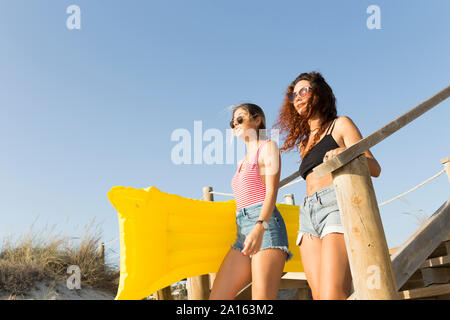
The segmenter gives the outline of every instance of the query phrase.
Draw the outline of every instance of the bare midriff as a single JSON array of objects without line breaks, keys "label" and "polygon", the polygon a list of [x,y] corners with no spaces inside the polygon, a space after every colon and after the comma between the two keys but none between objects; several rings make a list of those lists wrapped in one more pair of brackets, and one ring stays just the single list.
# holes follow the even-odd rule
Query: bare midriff
[{"label": "bare midriff", "polygon": [[306,195],[308,196],[316,192],[333,184],[332,175],[328,174],[321,178],[316,178],[318,177],[312,172],[307,175],[306,180]]}]

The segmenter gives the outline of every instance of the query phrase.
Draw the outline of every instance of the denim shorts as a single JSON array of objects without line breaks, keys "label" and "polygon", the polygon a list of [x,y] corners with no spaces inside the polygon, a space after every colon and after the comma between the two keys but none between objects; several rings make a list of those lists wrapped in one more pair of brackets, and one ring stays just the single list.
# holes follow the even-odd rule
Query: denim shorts
[{"label": "denim shorts", "polygon": [[[274,210],[271,216],[268,229],[264,231],[264,234],[260,250],[272,248],[277,248],[282,250],[287,253],[286,261],[292,258],[292,254],[288,249],[288,241],[285,223],[279,211],[275,206]],[[256,222],[258,221],[263,203],[260,203],[245,207],[236,211],[237,238],[235,242],[231,247],[242,252],[244,242],[246,237],[253,229]]]},{"label": "denim shorts", "polygon": [[300,208],[299,223],[299,229],[296,244],[299,245],[304,234],[311,235],[321,239],[331,233],[344,233],[344,228],[342,224],[335,191],[333,184],[304,198],[303,204]]}]

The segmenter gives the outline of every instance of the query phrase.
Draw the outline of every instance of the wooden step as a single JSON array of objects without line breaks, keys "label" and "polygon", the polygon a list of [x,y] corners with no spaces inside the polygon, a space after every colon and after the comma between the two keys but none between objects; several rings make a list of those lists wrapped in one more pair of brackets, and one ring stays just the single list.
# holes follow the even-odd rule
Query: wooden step
[{"label": "wooden step", "polygon": [[307,281],[306,278],[306,276],[304,272],[286,272],[282,277],[282,279],[293,280],[303,281],[303,282]]},{"label": "wooden step", "polygon": [[433,284],[446,284],[450,282],[450,268],[448,267],[433,267],[429,268],[425,268],[421,269],[422,276],[423,278],[424,286],[427,287]]},{"label": "wooden step", "polygon": [[280,283],[280,289],[301,288],[309,288],[309,286],[306,279],[305,273],[297,272],[289,272],[282,276]]},{"label": "wooden step", "polygon": [[429,286],[433,284],[445,284],[450,282],[450,254],[445,256],[437,257],[426,260],[420,267],[420,269],[415,272],[402,287],[400,291],[406,290],[410,290]]},{"label": "wooden step", "polygon": [[395,275],[397,288],[401,288],[408,280],[421,266],[427,259],[447,255],[448,244],[450,232],[450,199],[449,199],[403,244],[403,245],[392,254],[391,259]]},{"label": "wooden step", "polygon": [[442,256],[429,259],[424,262],[421,266],[421,268],[441,267],[446,266],[450,266],[450,255],[445,255],[447,256]]},{"label": "wooden step", "polygon": [[450,294],[450,284],[442,284],[440,285],[434,285],[424,288],[413,289],[411,290],[407,290],[399,292],[401,299],[417,299],[433,297],[446,295]]},{"label": "wooden step", "polygon": [[280,283],[280,289],[298,289],[297,294],[297,299],[302,300],[312,300],[312,295],[311,290],[306,279],[305,273],[301,272],[288,272],[282,276]]}]

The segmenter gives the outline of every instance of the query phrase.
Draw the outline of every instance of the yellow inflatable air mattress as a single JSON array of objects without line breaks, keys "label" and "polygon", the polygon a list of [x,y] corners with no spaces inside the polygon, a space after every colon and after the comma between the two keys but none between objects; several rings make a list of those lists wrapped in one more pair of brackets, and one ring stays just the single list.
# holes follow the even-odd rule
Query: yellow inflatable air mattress
[{"label": "yellow inflatable air mattress", "polygon": [[[217,272],[223,259],[235,240],[236,234],[235,214],[236,206],[234,200],[222,202],[211,202],[186,198],[177,195],[165,193],[154,187],[139,189],[118,186],[112,188],[108,194],[109,199],[118,212],[120,236],[120,281],[116,299],[142,299],[165,287],[183,279],[199,275]],[[290,251],[295,255],[285,266],[284,272],[303,272],[299,252],[295,244],[298,227],[299,206],[276,204],[284,219],[287,227]]]}]

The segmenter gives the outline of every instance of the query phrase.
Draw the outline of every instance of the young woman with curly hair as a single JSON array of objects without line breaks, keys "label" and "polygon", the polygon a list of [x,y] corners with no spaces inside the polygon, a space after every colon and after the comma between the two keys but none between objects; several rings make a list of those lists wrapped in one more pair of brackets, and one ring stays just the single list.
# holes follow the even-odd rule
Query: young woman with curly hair
[{"label": "young woman with curly hair", "polygon": [[[300,208],[299,224],[300,228],[297,239],[306,276],[309,285],[314,299],[345,299],[350,295],[351,287],[351,276],[344,238],[344,229],[342,225],[331,173],[321,178],[316,177],[312,170],[323,162],[335,156],[362,139],[360,131],[350,118],[345,116],[337,117],[336,100],[332,90],[320,73],[315,72],[301,74],[289,85],[281,108],[276,126],[285,138],[281,151],[286,152],[295,148],[300,151],[302,161],[299,169],[301,176],[306,180],[306,196]],[[380,166],[370,151],[363,152],[367,158],[371,176],[378,177],[381,170]]]}]

